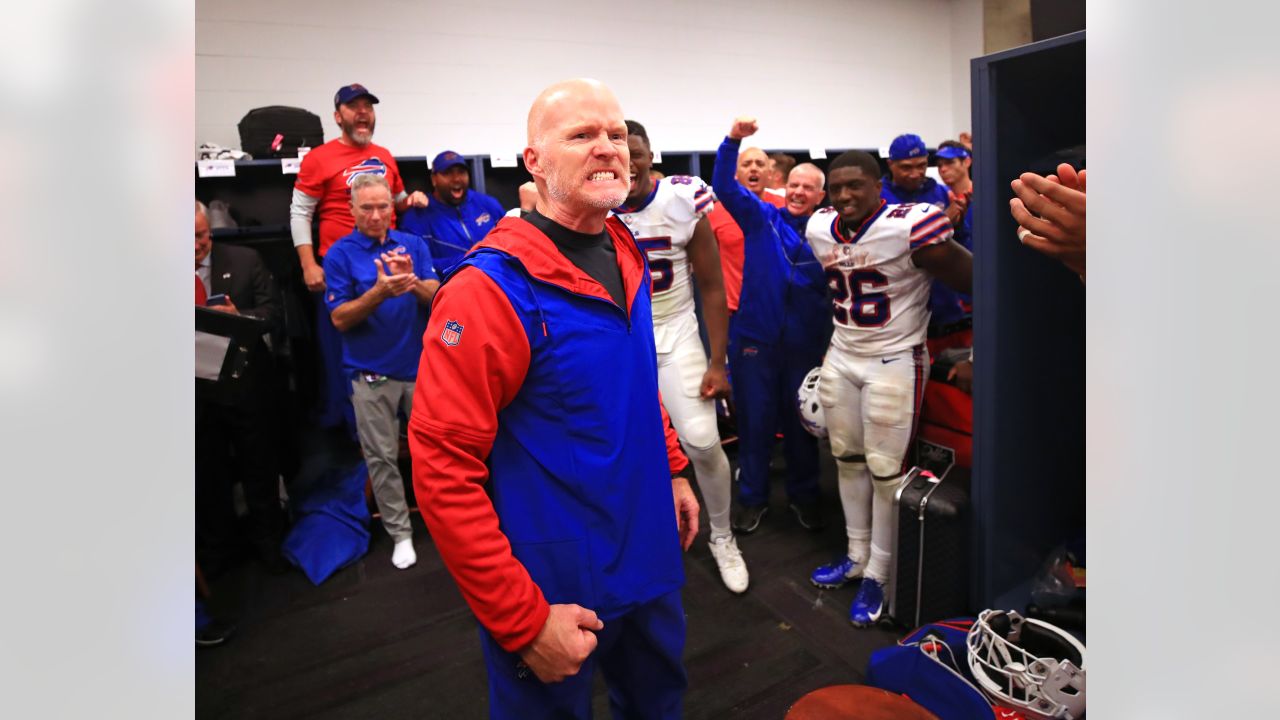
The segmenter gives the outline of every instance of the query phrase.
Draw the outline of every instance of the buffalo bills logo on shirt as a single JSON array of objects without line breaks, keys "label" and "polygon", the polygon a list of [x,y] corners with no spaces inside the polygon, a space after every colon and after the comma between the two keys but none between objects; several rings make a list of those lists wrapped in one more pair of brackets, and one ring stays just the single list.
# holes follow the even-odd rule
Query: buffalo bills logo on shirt
[{"label": "buffalo bills logo on shirt", "polygon": [[354,180],[354,178],[362,174],[367,174],[386,175],[386,166],[380,158],[372,157],[362,161],[359,163],[348,168],[343,171],[343,175],[348,188]]},{"label": "buffalo bills logo on shirt", "polygon": [[444,329],[441,334],[441,339],[446,345],[455,346],[459,344],[464,327],[459,323],[453,320],[448,320],[445,324]]},{"label": "buffalo bills logo on shirt", "polygon": [[491,217],[489,213],[486,212],[477,217],[475,220],[476,225],[480,226],[490,221]]},{"label": "buffalo bills logo on shirt", "polygon": [[743,348],[743,355],[746,357],[754,357],[758,355],[758,348],[754,346],[747,346]]}]

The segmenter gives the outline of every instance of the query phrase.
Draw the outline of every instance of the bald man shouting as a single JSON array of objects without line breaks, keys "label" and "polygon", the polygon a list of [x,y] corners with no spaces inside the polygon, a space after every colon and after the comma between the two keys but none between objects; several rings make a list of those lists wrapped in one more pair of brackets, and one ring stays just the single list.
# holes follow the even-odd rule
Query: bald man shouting
[{"label": "bald man shouting", "polygon": [[523,218],[506,218],[448,274],[436,297],[424,342],[410,427],[414,482],[419,506],[444,561],[479,621],[490,686],[490,715],[495,718],[590,717],[593,673],[598,666],[608,684],[614,717],[679,718],[686,678],[681,658],[686,630],[679,592],[684,580],[681,557],[697,533],[698,504],[686,480],[670,473],[659,402],[649,277],[642,255],[624,225],[607,214],[629,194],[629,158],[625,118],[611,90],[595,80],[571,80],[544,89],[530,108],[524,160],[539,191],[535,209]]}]

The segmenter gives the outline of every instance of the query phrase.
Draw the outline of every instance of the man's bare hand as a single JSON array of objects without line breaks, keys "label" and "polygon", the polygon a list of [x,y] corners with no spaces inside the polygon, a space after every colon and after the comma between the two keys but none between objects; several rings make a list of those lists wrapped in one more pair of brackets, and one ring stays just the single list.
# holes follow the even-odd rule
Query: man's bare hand
[{"label": "man's bare hand", "polygon": [[604,625],[593,611],[574,604],[552,604],[546,622],[533,641],[518,653],[523,661],[543,683],[559,682],[578,673],[582,664],[596,647],[598,642],[595,633],[603,629]]},{"label": "man's bare hand", "polygon": [[527,212],[535,209],[538,198],[538,192],[536,184],[531,181],[523,183],[518,189],[519,201],[520,209]]},{"label": "man's bare hand", "polygon": [[705,373],[700,386],[700,394],[703,399],[723,399],[729,397],[731,389],[724,367],[710,366]]},{"label": "man's bare hand", "polygon": [[1085,171],[1077,172],[1069,164],[1060,164],[1056,175],[1045,177],[1032,173],[1024,173],[1010,184],[1017,197],[1010,200],[1011,215],[1019,224],[1018,236],[1023,243],[1048,256],[1058,260],[1083,278],[1085,271],[1086,239],[1086,216]]},{"label": "man's bare hand", "polygon": [[681,548],[686,551],[690,548],[699,530],[699,516],[700,506],[687,480],[681,476],[674,476],[672,480],[673,498],[679,534]]},{"label": "man's bare hand", "polygon": [[325,288],[325,278],[322,266],[318,262],[308,266],[303,265],[303,274],[304,282],[308,290],[314,292],[322,292]]},{"label": "man's bare hand", "polygon": [[387,273],[393,275],[408,273],[413,274],[413,262],[410,253],[381,253],[381,259]]},{"label": "man's bare hand", "polygon": [[430,202],[429,197],[421,191],[415,191],[407,196],[405,204],[405,209],[412,208],[424,208],[428,206]]},{"label": "man's bare hand", "polygon": [[208,306],[208,309],[234,315],[240,315],[238,309],[229,297],[227,297],[224,304]]},{"label": "man's bare hand", "polygon": [[964,193],[957,194],[948,190],[949,205],[945,211],[953,226],[958,227],[963,221],[966,212],[971,201],[972,191]]},{"label": "man's bare hand", "polygon": [[746,116],[738,116],[734,121],[729,134],[730,139],[740,140],[755,134],[758,130],[758,123],[754,117]]},{"label": "man's bare hand", "polygon": [[955,363],[948,373],[947,380],[954,383],[957,388],[968,394],[972,394],[973,368],[972,362],[966,360]]},{"label": "man's bare hand", "polygon": [[400,296],[414,288],[417,278],[412,273],[388,274],[385,269],[383,262],[378,257],[373,260],[377,269],[377,277],[375,285],[382,298]]}]

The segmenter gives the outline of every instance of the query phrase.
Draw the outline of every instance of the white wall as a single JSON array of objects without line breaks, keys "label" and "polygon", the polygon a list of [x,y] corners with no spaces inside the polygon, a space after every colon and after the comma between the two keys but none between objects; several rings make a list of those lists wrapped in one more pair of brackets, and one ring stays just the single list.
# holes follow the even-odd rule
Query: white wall
[{"label": "white wall", "polygon": [[369,0],[357,4],[300,0],[196,0],[196,139],[238,148],[237,122],[251,108],[276,104],[308,108],[322,117],[327,140],[336,136],[331,100],[338,86],[359,81],[380,97],[376,141],[399,155],[428,154],[447,148],[466,154],[516,154],[523,148],[525,111],[539,90],[552,82],[579,75],[599,78],[615,90],[628,117],[645,123],[656,150],[714,150],[736,114],[754,114],[762,121],[757,143],[773,148],[883,147],[900,132],[917,132],[932,146],[969,127],[968,60],[982,44],[980,0],[652,0],[642,5],[601,0],[475,0],[468,2]]},{"label": "white wall", "polygon": [[[964,131],[972,131],[971,106],[970,60],[984,54],[984,23],[983,0],[951,0],[951,59],[952,125],[953,129],[952,138]],[[930,145],[936,146],[937,142],[928,139]]]}]

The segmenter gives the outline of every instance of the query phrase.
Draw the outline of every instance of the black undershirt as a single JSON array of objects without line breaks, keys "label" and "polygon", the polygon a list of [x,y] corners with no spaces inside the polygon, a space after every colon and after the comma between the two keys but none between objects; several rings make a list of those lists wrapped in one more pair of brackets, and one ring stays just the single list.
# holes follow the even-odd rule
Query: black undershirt
[{"label": "black undershirt", "polygon": [[569,229],[533,210],[521,216],[550,239],[559,251],[577,267],[603,286],[613,301],[621,308],[626,307],[624,286],[613,243],[606,230],[594,235],[580,233]]}]

